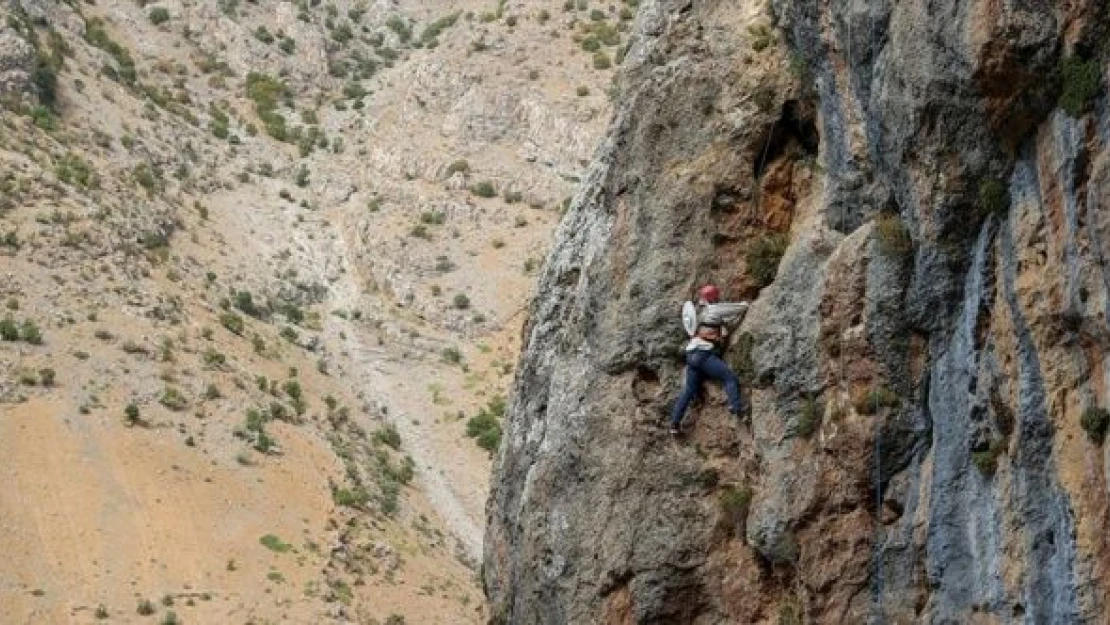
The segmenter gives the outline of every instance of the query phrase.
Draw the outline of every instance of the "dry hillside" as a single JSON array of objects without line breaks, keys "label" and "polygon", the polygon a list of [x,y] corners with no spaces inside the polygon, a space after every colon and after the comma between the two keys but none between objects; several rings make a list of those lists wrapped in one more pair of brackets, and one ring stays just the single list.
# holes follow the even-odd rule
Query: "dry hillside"
[{"label": "dry hillside", "polygon": [[482,621],[484,606],[476,575],[489,470],[487,447],[494,446],[533,275],[609,115],[613,73],[627,44],[636,3],[408,0],[261,2],[238,1],[10,0],[0,4],[0,377],[0,548],[0,622],[16,624],[118,622],[251,623],[461,623]]}]

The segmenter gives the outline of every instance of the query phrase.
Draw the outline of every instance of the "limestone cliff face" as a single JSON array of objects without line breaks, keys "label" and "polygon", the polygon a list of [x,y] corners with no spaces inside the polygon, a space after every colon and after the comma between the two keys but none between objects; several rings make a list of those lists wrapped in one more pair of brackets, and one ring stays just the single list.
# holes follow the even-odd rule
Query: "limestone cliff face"
[{"label": "limestone cliff face", "polygon": [[[1080,425],[1107,405],[1110,287],[1110,114],[1105,97],[1107,6],[1098,2],[816,0],[771,2],[656,0],[643,3],[610,131],[560,230],[533,305],[490,502],[484,579],[496,620],[507,623],[1104,623],[1109,595],[1107,450]],[[681,382],[679,303],[707,279],[755,302],[729,354],[754,405],[750,427],[729,419],[717,388],[691,414],[691,435],[677,444],[658,425]]]}]

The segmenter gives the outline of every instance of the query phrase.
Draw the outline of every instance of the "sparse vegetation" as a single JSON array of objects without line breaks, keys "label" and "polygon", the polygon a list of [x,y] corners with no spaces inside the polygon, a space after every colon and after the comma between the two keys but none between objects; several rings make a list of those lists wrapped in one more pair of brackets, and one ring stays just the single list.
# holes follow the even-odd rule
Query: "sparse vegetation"
[{"label": "sparse vegetation", "polygon": [[400,15],[392,15],[386,22],[386,27],[395,33],[402,44],[408,43],[412,37],[412,30],[410,25]]},{"label": "sparse vegetation", "polygon": [[97,179],[91,165],[75,153],[71,151],[62,156],[55,164],[54,172],[60,181],[69,184],[74,184],[83,188],[97,187]]},{"label": "sparse vegetation", "polygon": [[93,17],[86,21],[85,39],[91,44],[106,51],[116,62],[116,67],[105,66],[104,70],[106,75],[111,79],[118,80],[128,85],[134,85],[137,81],[138,75],[134,60],[127,49],[111,39],[104,28],[103,20]]},{"label": "sparse vegetation", "polygon": [[366,507],[371,500],[370,494],[365,488],[360,485],[353,488],[333,488],[333,500],[336,505],[361,509]]},{"label": "sparse vegetation", "polygon": [[276,110],[281,99],[290,97],[291,93],[285,83],[268,75],[256,72],[252,72],[247,75],[246,83],[247,95],[255,103],[255,111],[270,136],[280,141],[287,141],[289,137],[285,118]]},{"label": "sparse vegetation", "polygon": [[[497,332],[507,311],[478,313],[501,284],[481,284],[475,273],[495,258],[512,283],[521,282],[519,253],[539,255],[561,191],[579,165],[547,164],[541,148],[536,180],[472,146],[441,153],[439,163],[406,158],[396,175],[417,183],[395,186],[378,170],[349,179],[326,152],[347,150],[347,162],[358,167],[399,146],[392,128],[368,141],[412,67],[437,59],[421,47],[443,46],[462,57],[475,37],[495,51],[483,61],[522,83],[526,74],[543,81],[527,87],[545,93],[562,83],[563,97],[575,98],[542,49],[532,58],[509,59],[517,45],[505,36],[533,37],[548,20],[547,34],[576,51],[580,30],[598,44],[595,53],[581,54],[572,65],[590,89],[604,81],[587,67],[610,68],[616,9],[600,6],[595,22],[552,20],[549,11],[499,2],[487,27],[425,12],[306,0],[291,4],[292,15],[274,16],[266,3],[217,0],[208,12],[193,5],[140,0],[123,12],[89,2],[23,20],[43,39],[57,29],[75,48],[65,72],[53,61],[39,65],[0,134],[0,152],[19,152],[0,173],[0,256],[14,260],[10,310],[0,310],[0,340],[50,344],[42,349],[7,343],[15,360],[3,391],[16,401],[72,401],[86,420],[149,428],[126,431],[128,444],[171,444],[175,470],[193,471],[214,462],[263,490],[273,486],[271,469],[297,470],[305,459],[298,428],[312,440],[329,433],[356,448],[350,455],[361,476],[331,475],[334,502],[366,512],[344,515],[365,527],[405,507],[405,485],[415,479],[416,463],[404,453],[422,451],[390,425],[376,431],[372,425],[387,407],[353,384],[362,341],[392,350],[409,331],[417,346],[432,345],[423,359],[459,380],[440,387],[436,408],[424,415],[393,405],[402,428],[410,421],[472,431],[477,445],[494,453],[500,442],[504,400],[474,407],[502,389],[513,369],[501,345],[472,353],[474,333]],[[370,280],[350,291],[351,302],[333,305],[332,288],[346,288],[356,266],[314,253],[341,231],[333,209],[343,203],[384,214],[362,216],[396,228],[417,265],[417,301],[436,293],[397,326],[375,299],[388,284]],[[150,623],[201,619],[187,610],[200,595],[175,584],[172,599],[150,591],[172,587],[131,575],[137,590],[120,605],[96,605],[108,596],[86,596],[75,615],[125,621],[135,608]],[[254,561],[279,557],[256,548],[242,572],[280,603],[302,591],[300,570],[283,589],[264,582],[283,580]],[[443,120],[446,91],[411,89],[403,105],[434,125]],[[604,97],[568,104],[592,117],[606,115]],[[428,520],[426,540],[451,549],[451,535]],[[342,77],[314,76],[294,54],[312,55],[323,72],[340,72]],[[435,590],[468,603],[475,596],[470,586]],[[485,242],[502,236],[513,252],[494,253]],[[260,544],[278,553],[291,546],[275,535]],[[304,370],[300,383],[283,375],[295,366]],[[422,511],[419,505],[402,516],[405,526]],[[75,22],[89,43],[71,40]],[[411,226],[429,242],[404,238]],[[361,596],[347,600],[361,618]],[[435,182],[436,167],[454,180]],[[342,322],[325,309],[343,307]],[[438,186],[435,201],[419,195]],[[235,497],[216,486],[212,497]],[[324,537],[306,530],[305,542]]]}]

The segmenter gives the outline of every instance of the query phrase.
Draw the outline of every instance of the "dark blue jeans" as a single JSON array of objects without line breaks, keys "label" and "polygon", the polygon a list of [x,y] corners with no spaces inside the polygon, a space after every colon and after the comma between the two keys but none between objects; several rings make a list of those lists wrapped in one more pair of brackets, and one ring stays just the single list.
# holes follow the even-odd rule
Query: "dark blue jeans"
[{"label": "dark blue jeans", "polygon": [[675,427],[679,426],[690,403],[697,395],[706,379],[713,379],[723,382],[733,414],[739,414],[742,408],[739,380],[726,363],[710,350],[693,350],[686,353],[686,375],[685,386],[673,409],[671,423]]}]

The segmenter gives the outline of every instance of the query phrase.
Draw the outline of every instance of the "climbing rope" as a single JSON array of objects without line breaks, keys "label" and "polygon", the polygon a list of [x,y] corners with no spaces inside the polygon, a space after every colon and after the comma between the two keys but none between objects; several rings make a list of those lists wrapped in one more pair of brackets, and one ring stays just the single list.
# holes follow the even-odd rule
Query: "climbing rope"
[{"label": "climbing rope", "polygon": [[[884,606],[884,554],[885,535],[882,522],[883,494],[882,451],[884,415],[880,415],[876,421],[875,444],[875,517],[876,527],[875,546],[875,592],[874,599],[877,619],[880,624],[885,621]],[[870,83],[868,91],[869,97],[873,88],[878,64],[875,27],[876,19],[875,5],[872,0],[868,0],[869,25]],[[875,125],[875,145],[881,145],[882,120],[878,118]],[[877,415],[878,398],[874,397],[874,401]]]},{"label": "climbing rope", "polygon": [[873,410],[876,414],[875,451],[874,457],[875,477],[875,501],[876,509],[875,514],[876,532],[875,541],[876,547],[875,556],[875,593],[874,597],[876,612],[879,618],[879,623],[883,622],[884,609],[883,600],[883,587],[884,583],[883,574],[883,545],[882,504],[883,500],[882,491],[882,442],[883,416],[878,411],[878,396],[873,397]]},{"label": "climbing rope", "polygon": [[778,119],[777,118],[772,121],[772,125],[769,133],[766,138],[759,164],[755,171],[759,172],[753,176],[753,184],[752,193],[755,198],[755,202],[751,205],[755,215],[750,214],[745,216],[748,218],[745,221],[750,224],[761,216],[762,195],[760,182],[765,172],[766,161],[772,139],[774,134]]},{"label": "climbing rope", "polygon": [[[882,484],[882,435],[884,416],[880,413],[879,398],[876,393],[871,398],[872,412],[875,416],[873,475],[875,482],[875,534],[873,538],[874,551],[873,560],[874,582],[872,588],[873,621],[880,623],[884,622],[883,608],[884,580],[882,510],[883,501]],[[877,65],[876,44],[876,12],[873,0],[868,0],[868,52],[871,66],[869,79],[873,82]],[[855,65],[853,45],[853,17],[851,11],[845,12],[847,37],[846,47],[847,65],[847,88],[851,91]],[[847,391],[846,378],[846,357],[844,347],[844,335],[847,329],[848,315],[841,320],[840,334],[838,338],[839,354],[839,388],[842,400]],[[838,212],[839,231],[846,234],[849,208],[845,201]],[[880,133],[882,124],[878,122],[875,133]],[[876,143],[880,140],[876,134]],[[865,293],[865,301],[869,299]],[[849,155],[853,154],[850,148]]]}]

